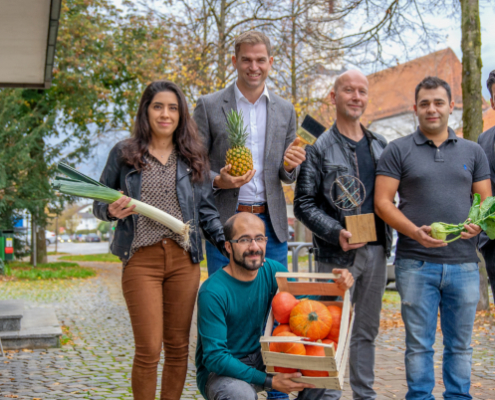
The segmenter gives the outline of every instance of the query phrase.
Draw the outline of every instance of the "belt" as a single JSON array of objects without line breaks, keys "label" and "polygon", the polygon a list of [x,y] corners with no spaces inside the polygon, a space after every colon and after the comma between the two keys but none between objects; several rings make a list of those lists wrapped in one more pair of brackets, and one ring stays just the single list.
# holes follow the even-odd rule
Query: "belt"
[{"label": "belt", "polygon": [[256,214],[263,214],[267,212],[267,206],[265,205],[245,205],[239,204],[237,208],[238,213],[239,212],[246,212]]}]

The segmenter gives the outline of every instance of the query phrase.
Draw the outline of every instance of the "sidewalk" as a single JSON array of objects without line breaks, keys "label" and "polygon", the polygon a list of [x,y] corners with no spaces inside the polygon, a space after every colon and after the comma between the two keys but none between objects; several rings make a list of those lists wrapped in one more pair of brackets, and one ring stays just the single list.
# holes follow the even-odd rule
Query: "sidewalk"
[{"label": "sidewalk", "polygon": [[[71,341],[60,349],[9,352],[7,360],[0,358],[0,398],[35,399],[132,399],[130,380],[134,348],[131,328],[120,285],[121,267],[117,264],[80,263],[100,270],[98,277],[74,285],[62,302],[50,303],[56,310],[59,320],[64,326]],[[385,304],[384,321],[377,344],[376,371],[375,387],[379,395],[378,399],[403,399],[406,392],[405,374],[403,361],[404,347],[404,334],[396,304]],[[493,337],[493,314],[478,317],[474,336],[473,385],[471,393],[475,399],[495,399],[495,343]],[[203,399],[197,389],[195,379],[194,354],[196,341],[196,326],[194,323],[191,332],[190,358],[188,375],[182,399]],[[440,398],[443,389],[441,378],[441,336],[439,332],[436,344],[435,368],[437,385],[434,395]],[[343,397],[350,400],[352,395],[347,381]],[[28,305],[33,307],[47,305],[34,302]],[[3,288],[0,282],[0,299]]]}]

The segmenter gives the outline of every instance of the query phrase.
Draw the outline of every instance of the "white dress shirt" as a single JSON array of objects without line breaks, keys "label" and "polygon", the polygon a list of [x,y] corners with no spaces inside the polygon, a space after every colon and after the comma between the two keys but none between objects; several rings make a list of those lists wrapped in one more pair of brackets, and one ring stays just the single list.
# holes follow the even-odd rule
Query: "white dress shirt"
[{"label": "white dress shirt", "polygon": [[249,134],[245,145],[251,150],[253,158],[253,168],[257,171],[251,181],[241,187],[239,194],[239,202],[250,203],[266,202],[266,197],[264,175],[264,160],[267,114],[267,103],[269,100],[269,94],[266,85],[262,94],[254,104],[250,103],[241,92],[238,88],[236,82],[234,86],[236,103],[238,112],[242,111],[244,124]]}]

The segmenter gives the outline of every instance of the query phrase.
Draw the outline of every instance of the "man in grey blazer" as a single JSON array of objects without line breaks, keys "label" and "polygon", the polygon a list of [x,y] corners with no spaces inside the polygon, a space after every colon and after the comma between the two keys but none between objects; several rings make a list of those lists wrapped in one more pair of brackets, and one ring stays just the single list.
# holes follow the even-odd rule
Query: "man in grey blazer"
[{"label": "man in grey blazer", "polygon": [[[261,32],[250,31],[242,34],[235,40],[235,54],[232,58],[232,63],[238,74],[236,82],[222,90],[199,98],[193,115],[208,148],[211,165],[211,176],[215,193],[216,205],[223,223],[237,212],[251,212],[257,214],[265,222],[268,241],[265,257],[273,259],[287,266],[287,255],[288,225],[285,198],[281,182],[290,184],[296,180],[300,165],[305,159],[305,150],[297,145],[299,140],[295,136],[297,124],[295,110],[291,103],[281,98],[268,89],[265,82],[273,61],[269,38]],[[232,109],[242,111],[245,126],[249,135],[246,145],[253,153],[253,170],[240,177],[232,177],[228,172],[232,166],[225,166],[226,153],[229,148],[226,116]],[[206,248],[209,276],[230,262],[217,249],[207,243]]]}]

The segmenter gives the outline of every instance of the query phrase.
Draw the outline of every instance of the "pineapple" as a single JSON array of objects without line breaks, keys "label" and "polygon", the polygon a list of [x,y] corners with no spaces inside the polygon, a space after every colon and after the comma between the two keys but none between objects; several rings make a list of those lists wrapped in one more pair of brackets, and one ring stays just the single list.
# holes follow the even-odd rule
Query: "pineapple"
[{"label": "pineapple", "polygon": [[241,176],[247,173],[248,171],[253,169],[253,162],[251,150],[245,146],[248,135],[245,128],[242,113],[232,110],[227,116],[227,123],[228,139],[230,147],[226,154],[226,165],[231,164],[232,167],[229,173],[233,176]]}]

